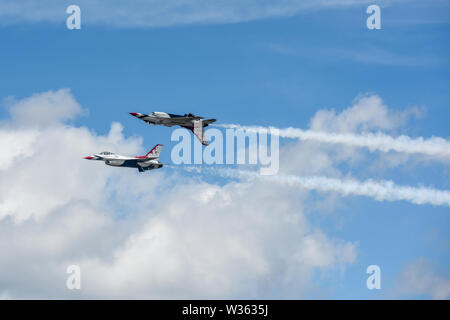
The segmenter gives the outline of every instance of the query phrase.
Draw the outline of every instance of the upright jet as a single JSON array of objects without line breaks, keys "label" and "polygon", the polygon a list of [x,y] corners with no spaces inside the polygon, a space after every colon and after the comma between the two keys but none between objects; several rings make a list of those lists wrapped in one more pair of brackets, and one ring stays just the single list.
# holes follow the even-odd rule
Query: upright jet
[{"label": "upright jet", "polygon": [[203,117],[196,116],[191,113],[180,115],[171,114],[163,112],[152,112],[151,114],[131,113],[130,114],[142,120],[151,125],[162,125],[170,127],[177,125],[191,130],[194,134],[200,141],[204,145],[208,145],[209,143],[204,137],[204,132],[203,128],[216,121],[216,119],[208,119],[202,121]]},{"label": "upright jet", "polygon": [[153,149],[144,156],[134,157],[129,157],[116,154],[106,151],[90,156],[84,157],[84,159],[93,160],[99,160],[104,161],[106,165],[124,167],[138,168],[139,172],[143,172],[147,170],[157,169],[163,167],[163,164],[158,161],[163,145],[157,144]]}]

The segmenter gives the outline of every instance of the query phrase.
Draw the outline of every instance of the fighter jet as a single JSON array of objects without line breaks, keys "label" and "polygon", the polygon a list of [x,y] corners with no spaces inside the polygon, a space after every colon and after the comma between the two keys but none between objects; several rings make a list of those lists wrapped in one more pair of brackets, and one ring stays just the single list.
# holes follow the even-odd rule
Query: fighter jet
[{"label": "fighter jet", "polygon": [[204,132],[203,128],[216,121],[216,119],[210,119],[202,120],[203,118],[190,113],[182,115],[171,114],[163,112],[153,112],[150,114],[133,113],[132,111],[131,115],[137,118],[142,120],[151,125],[162,125],[170,127],[177,125],[191,130],[194,134],[200,141],[204,145],[208,145],[209,143],[204,137]]},{"label": "fighter jet", "polygon": [[145,156],[131,157],[119,155],[111,152],[105,151],[95,155],[89,156],[84,157],[84,159],[93,160],[99,160],[104,161],[106,165],[124,167],[137,168],[139,172],[143,172],[147,170],[151,170],[156,169],[163,167],[163,164],[158,161],[163,145],[158,144],[148,152]]}]

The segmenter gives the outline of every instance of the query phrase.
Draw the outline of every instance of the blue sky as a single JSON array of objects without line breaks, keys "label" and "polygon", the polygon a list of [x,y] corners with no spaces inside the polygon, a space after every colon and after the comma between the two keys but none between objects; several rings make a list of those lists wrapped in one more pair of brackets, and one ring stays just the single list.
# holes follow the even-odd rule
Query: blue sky
[{"label": "blue sky", "polygon": [[[378,95],[393,113],[416,107],[421,112],[419,117],[411,116],[404,125],[399,125],[388,133],[427,138],[433,136],[449,139],[450,65],[449,57],[450,7],[447,1],[407,2],[398,1],[389,6],[382,5],[382,30],[368,30],[365,24],[367,3],[334,7],[318,7],[280,16],[255,18],[250,21],[186,23],[164,26],[142,26],[99,19],[82,7],[82,30],[66,30],[64,5],[60,16],[51,12],[39,22],[25,15],[21,17],[0,14],[6,22],[0,26],[0,97],[8,106],[8,96],[20,100],[37,93],[69,87],[75,100],[89,113],[68,123],[76,127],[86,127],[100,135],[107,135],[112,122],[121,122],[124,137],[142,137],[141,152],[159,142],[167,145],[160,161],[170,163],[171,129],[163,127],[150,127],[130,116],[127,112],[163,111],[182,114],[188,112],[218,119],[220,123],[285,127],[308,128],[317,111],[335,109],[337,113],[353,105],[353,100],[360,94]],[[307,197],[301,196],[303,212],[313,230],[320,230],[329,237],[357,243],[357,257],[342,270],[332,269],[314,273],[314,283],[318,288],[298,297],[345,299],[350,298],[430,298],[434,295],[428,290],[397,293],[402,270],[419,259],[425,259],[434,269],[433,276],[448,284],[450,260],[449,210],[447,206],[417,205],[402,201],[380,202],[367,197],[326,195],[312,191]],[[370,178],[394,181],[399,184],[417,186],[423,185],[445,190],[450,190],[449,160],[415,157],[400,160],[398,165],[383,165],[384,158],[376,152],[360,151],[361,161],[336,160],[335,168],[343,177],[351,176],[363,181]],[[380,265],[382,272],[382,290],[368,290],[365,285],[366,267],[372,264]],[[283,297],[283,290],[275,285],[267,292],[260,292],[256,297]],[[0,108],[0,120],[8,119],[8,107]],[[281,147],[295,145],[293,140],[281,139]],[[205,181],[222,184],[228,182],[216,177],[212,181],[205,177]],[[168,167],[167,173],[186,175]],[[249,292],[244,291],[233,296],[245,298]],[[25,286],[18,294],[27,295]],[[127,205],[117,204],[121,211]],[[300,159],[310,154],[299,154]],[[324,209],[320,202],[328,203]],[[295,158],[290,163],[295,167]]]}]

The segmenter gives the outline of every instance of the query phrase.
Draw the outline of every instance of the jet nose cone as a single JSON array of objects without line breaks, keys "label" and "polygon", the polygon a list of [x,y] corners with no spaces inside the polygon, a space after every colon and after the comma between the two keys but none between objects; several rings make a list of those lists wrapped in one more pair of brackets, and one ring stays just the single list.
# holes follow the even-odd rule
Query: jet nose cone
[{"label": "jet nose cone", "polygon": [[129,114],[136,117],[140,114],[137,113],[131,112]]},{"label": "jet nose cone", "polygon": [[91,156],[87,156],[83,158],[89,160],[91,160],[95,158]]}]

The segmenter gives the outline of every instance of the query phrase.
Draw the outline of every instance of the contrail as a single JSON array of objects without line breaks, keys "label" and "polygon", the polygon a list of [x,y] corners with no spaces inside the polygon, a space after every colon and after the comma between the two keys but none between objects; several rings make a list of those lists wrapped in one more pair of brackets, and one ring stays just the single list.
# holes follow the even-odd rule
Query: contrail
[{"label": "contrail", "polygon": [[365,181],[361,181],[354,179],[340,179],[317,176],[303,177],[292,175],[272,175],[274,176],[261,175],[256,171],[220,168],[182,167],[188,171],[202,172],[216,174],[226,178],[233,178],[241,180],[253,180],[257,179],[274,183],[310,190],[314,190],[326,192],[336,192],[344,196],[349,196],[354,195],[371,197],[378,201],[407,201],[416,204],[429,204],[439,206],[450,206],[450,191],[424,187],[417,187],[397,185],[391,181],[377,181],[370,179]]},{"label": "contrail", "polygon": [[239,129],[251,132],[260,133],[266,133],[270,130],[273,130],[269,132],[283,138],[290,138],[304,140],[312,140],[320,142],[342,144],[357,147],[366,147],[372,151],[378,150],[384,152],[394,151],[412,154],[419,153],[434,156],[450,157],[450,141],[439,137],[432,137],[425,140],[423,137],[413,138],[403,135],[397,137],[393,137],[379,132],[377,133],[356,134],[348,133],[333,133],[309,130],[304,130],[290,127],[282,129],[271,127],[249,126],[244,126],[232,124],[216,124],[215,126],[224,128]]}]

